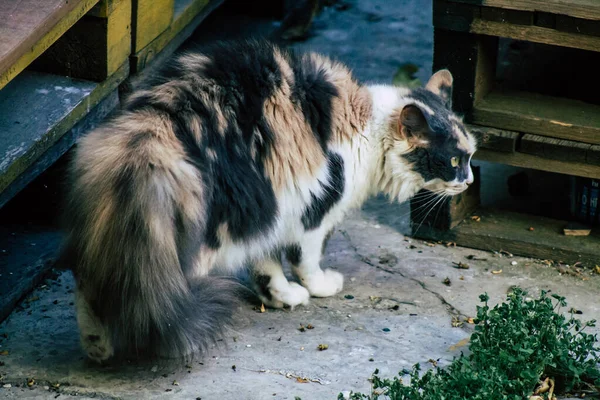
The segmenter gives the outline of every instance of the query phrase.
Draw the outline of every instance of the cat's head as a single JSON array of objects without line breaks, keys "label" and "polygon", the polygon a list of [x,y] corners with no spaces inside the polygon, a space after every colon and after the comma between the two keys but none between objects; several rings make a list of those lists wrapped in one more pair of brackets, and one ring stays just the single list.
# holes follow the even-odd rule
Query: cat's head
[{"label": "cat's head", "polygon": [[474,179],[470,164],[471,158],[476,149],[475,139],[466,128],[461,118],[452,111],[452,89],[453,79],[449,70],[441,70],[434,74],[424,88],[413,89],[403,96],[403,105],[392,115],[391,126],[391,141],[389,150],[394,158],[410,169],[410,173],[420,184],[416,190],[423,188],[440,194],[455,195],[467,189]]}]

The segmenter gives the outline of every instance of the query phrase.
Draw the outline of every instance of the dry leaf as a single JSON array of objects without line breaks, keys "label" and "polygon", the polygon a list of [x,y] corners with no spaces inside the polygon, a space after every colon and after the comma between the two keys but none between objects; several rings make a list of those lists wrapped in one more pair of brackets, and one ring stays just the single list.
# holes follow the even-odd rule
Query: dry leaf
[{"label": "dry leaf", "polygon": [[468,324],[475,324],[475,321],[473,317],[470,317],[465,320]]},{"label": "dry leaf", "polygon": [[492,270],[491,273],[494,274],[500,274],[504,271],[501,269],[499,270]]},{"label": "dry leaf", "polygon": [[464,324],[457,316],[453,316],[452,319],[451,323],[452,327],[460,327]]},{"label": "dry leaf", "polygon": [[309,380],[305,378],[297,377],[296,379],[297,383],[308,383],[309,381]]},{"label": "dry leaf", "polygon": [[534,231],[534,227],[529,227],[528,230],[530,231]]},{"label": "dry leaf", "polygon": [[454,242],[447,242],[446,245],[446,247],[456,247],[456,243]]},{"label": "dry leaf", "polygon": [[598,274],[600,274],[600,266],[598,265],[596,265],[594,269],[594,271]]},{"label": "dry leaf", "polygon": [[4,356],[9,354],[9,351],[7,350],[2,350],[1,352],[0,350],[0,355],[3,355]]},{"label": "dry leaf", "polygon": [[449,347],[449,351],[454,351],[469,344],[470,340],[470,338],[468,337],[466,338],[461,340],[455,344]]},{"label": "dry leaf", "polygon": [[318,348],[319,351],[323,351],[328,349],[328,345],[326,344],[319,344],[317,348]]},{"label": "dry leaf", "polygon": [[428,362],[432,364],[435,367],[437,367],[437,363],[438,364],[437,360],[429,359]]},{"label": "dry leaf", "polygon": [[32,387],[35,383],[35,382],[34,378],[28,378],[27,381],[27,385],[28,387]]},{"label": "dry leaf", "polygon": [[260,311],[261,313],[265,313],[266,311],[264,304],[261,303]]},{"label": "dry leaf", "polygon": [[471,267],[468,264],[460,262],[459,263],[453,262],[453,263],[457,269],[468,269]]},{"label": "dry leaf", "polygon": [[308,330],[314,329],[314,326],[310,324],[309,323],[306,327],[306,329],[310,329]]},{"label": "dry leaf", "polygon": [[172,384],[172,385],[177,386],[179,386],[179,384],[175,379]]},{"label": "dry leaf", "polygon": [[472,215],[471,220],[472,220],[476,222],[480,222],[481,221],[481,217],[479,216],[475,216],[477,215],[473,216]]},{"label": "dry leaf", "polygon": [[447,277],[441,282],[447,286],[451,286],[451,280]]},{"label": "dry leaf", "polygon": [[305,332],[306,328],[305,329],[304,325],[301,324],[299,328],[297,329],[301,332]]}]

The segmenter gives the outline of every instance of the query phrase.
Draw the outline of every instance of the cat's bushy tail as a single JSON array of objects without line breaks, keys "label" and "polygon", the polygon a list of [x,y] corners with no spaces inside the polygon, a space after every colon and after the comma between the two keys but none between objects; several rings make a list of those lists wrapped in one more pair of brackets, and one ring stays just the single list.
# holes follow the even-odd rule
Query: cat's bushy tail
[{"label": "cat's bushy tail", "polygon": [[[188,356],[204,349],[222,334],[223,328],[232,323],[239,285],[230,279],[193,275],[204,230],[206,190],[197,169],[187,161],[176,142],[170,142],[168,132],[111,135],[113,129],[130,129],[117,124],[92,133],[81,141],[71,171],[71,185],[67,210],[67,237],[64,261],[73,269],[79,291],[110,335],[117,353],[174,357]],[[154,121],[154,129],[160,129],[160,121]]]}]

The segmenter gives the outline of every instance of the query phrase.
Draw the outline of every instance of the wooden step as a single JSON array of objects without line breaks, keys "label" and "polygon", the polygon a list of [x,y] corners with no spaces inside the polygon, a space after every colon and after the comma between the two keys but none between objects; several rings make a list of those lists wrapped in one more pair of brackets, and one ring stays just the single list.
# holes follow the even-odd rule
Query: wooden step
[{"label": "wooden step", "polygon": [[100,82],[116,72],[128,59],[131,53],[131,36],[132,0],[102,0],[98,5],[76,23],[44,53],[32,63],[31,68],[40,71]]},{"label": "wooden step", "polygon": [[[128,75],[129,66],[126,62],[118,71],[105,81],[98,83],[43,73],[27,71],[20,74],[0,91],[0,162],[0,208],[25,185],[53,162],[71,146],[79,132],[75,132],[69,139],[69,143],[63,143],[58,151],[47,154],[54,145],[95,107],[109,95],[110,108],[118,105],[117,87]],[[105,116],[109,109],[102,112],[98,118]],[[41,167],[37,168],[36,163],[41,163]]]},{"label": "wooden step", "polygon": [[96,4],[98,0],[22,0],[18,2],[8,1],[0,2],[0,61],[0,89],[13,79],[33,61],[47,49]]},{"label": "wooden step", "polygon": [[557,138],[592,144],[600,144],[600,106],[570,99],[553,97],[527,92],[493,90],[474,103],[470,120],[473,124],[526,133],[530,133]]}]

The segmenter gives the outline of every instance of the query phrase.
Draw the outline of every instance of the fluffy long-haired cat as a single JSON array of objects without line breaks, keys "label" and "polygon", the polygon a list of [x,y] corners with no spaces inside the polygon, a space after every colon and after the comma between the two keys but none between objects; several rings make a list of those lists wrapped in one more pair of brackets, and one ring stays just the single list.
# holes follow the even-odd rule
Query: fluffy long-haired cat
[{"label": "fluffy long-haired cat", "polygon": [[[215,267],[233,271],[250,263],[259,298],[272,307],[305,305],[311,296],[322,297],[334,295],[343,288],[342,274],[320,268],[321,249],[329,234],[349,210],[360,206],[371,194],[382,193],[403,202],[423,188],[446,195],[460,194],[473,180],[469,162],[476,146],[472,137],[451,109],[452,76],[446,69],[435,73],[424,88],[412,90],[384,85],[362,86],[344,65],[317,54],[296,54],[266,42],[235,42],[215,45],[203,51],[181,55],[171,66],[131,95],[120,114],[81,140],[71,167],[65,258],[77,278],[77,314],[83,348],[91,359],[102,362],[115,354],[151,354],[170,357],[186,356],[206,347],[232,320],[235,285],[229,280],[208,275]],[[288,281],[283,272],[279,255],[284,251],[299,283]]]}]

